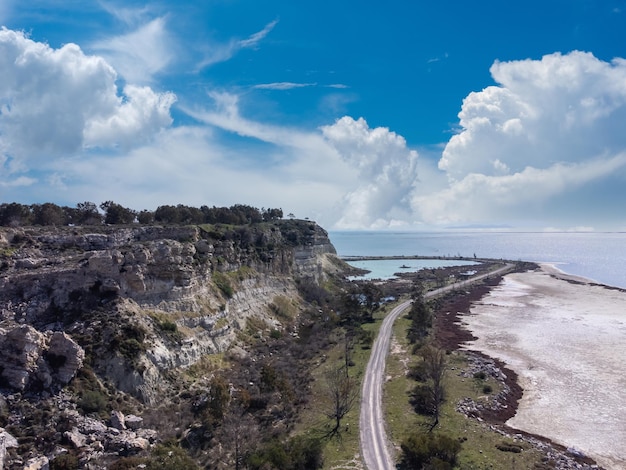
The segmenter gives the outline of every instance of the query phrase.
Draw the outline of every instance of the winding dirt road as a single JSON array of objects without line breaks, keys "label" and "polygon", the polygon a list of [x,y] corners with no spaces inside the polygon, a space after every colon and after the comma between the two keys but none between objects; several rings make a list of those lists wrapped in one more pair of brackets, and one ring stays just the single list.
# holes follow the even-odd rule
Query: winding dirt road
[{"label": "winding dirt road", "polygon": [[[371,355],[366,369],[362,387],[360,420],[359,425],[361,450],[366,467],[371,470],[392,470],[396,468],[395,461],[390,450],[385,428],[382,401],[385,365],[391,339],[392,327],[395,320],[411,306],[411,299],[398,304],[383,320],[378,336],[373,345]],[[434,297],[453,290],[461,288],[490,276],[502,274],[512,268],[513,264],[508,264],[501,268],[469,279],[427,292],[424,296],[426,299]]]}]

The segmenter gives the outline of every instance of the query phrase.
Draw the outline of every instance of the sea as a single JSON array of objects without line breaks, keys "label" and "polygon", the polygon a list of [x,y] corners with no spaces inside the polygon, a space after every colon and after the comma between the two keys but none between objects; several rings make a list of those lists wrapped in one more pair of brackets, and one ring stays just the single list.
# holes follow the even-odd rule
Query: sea
[{"label": "sea", "polygon": [[[566,273],[583,277],[598,283],[626,289],[626,232],[418,232],[366,231],[330,231],[329,236],[340,257],[359,256],[427,256],[440,257],[455,256],[500,259],[549,263]],[[374,261],[351,263],[372,271],[370,276],[381,278],[389,277],[389,270],[403,271],[396,260],[392,262]],[[413,268],[409,260],[400,262]]]}]

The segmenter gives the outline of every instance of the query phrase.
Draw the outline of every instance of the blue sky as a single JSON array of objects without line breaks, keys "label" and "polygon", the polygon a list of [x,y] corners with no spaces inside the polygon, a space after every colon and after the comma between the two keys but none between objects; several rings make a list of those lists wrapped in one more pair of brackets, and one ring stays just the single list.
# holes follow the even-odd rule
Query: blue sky
[{"label": "blue sky", "polygon": [[0,6],[0,190],[0,201],[30,203],[49,201],[72,206],[78,202],[111,200],[136,209],[154,209],[161,204],[216,205],[249,204],[259,207],[281,207],[285,212],[313,219],[330,229],[383,229],[500,228],[544,230],[625,230],[626,218],[626,1],[434,2],[319,1],[315,2],[239,0],[137,2],[72,0],[4,0]]}]

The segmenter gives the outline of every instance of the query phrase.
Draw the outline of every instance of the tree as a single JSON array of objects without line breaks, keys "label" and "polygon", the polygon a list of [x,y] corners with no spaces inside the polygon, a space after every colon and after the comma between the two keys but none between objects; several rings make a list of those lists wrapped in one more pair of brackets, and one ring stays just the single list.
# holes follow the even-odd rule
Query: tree
[{"label": "tree", "polygon": [[423,359],[421,366],[422,372],[427,383],[424,385],[418,385],[414,390],[412,399],[416,408],[430,415],[432,419],[430,430],[431,431],[436,427],[439,422],[440,411],[445,395],[444,381],[446,366],[446,356],[444,350],[430,346],[423,347],[421,354]]},{"label": "tree", "polygon": [[85,201],[76,205],[76,211],[73,218],[72,223],[79,225],[100,225],[102,222],[102,215],[99,213],[97,205],[93,202]]},{"label": "tree", "polygon": [[30,207],[19,203],[12,203],[6,204],[0,204],[0,225],[5,226],[11,226],[13,227],[30,225],[32,217]]},{"label": "tree", "polygon": [[341,421],[351,410],[358,396],[358,384],[353,378],[349,377],[343,367],[336,367],[326,371],[325,376],[328,396],[330,399],[329,407],[326,413],[327,417],[335,421],[335,425],[329,434],[334,435],[340,433]]},{"label": "tree", "polygon": [[225,416],[216,437],[221,444],[213,447],[212,452],[215,463],[214,467],[220,469],[232,469],[239,470],[245,467],[245,462],[248,457],[256,448],[260,441],[260,435],[258,425],[250,414],[246,413],[238,406],[233,406]]},{"label": "tree", "polygon": [[154,212],[147,210],[141,210],[137,215],[137,220],[140,224],[149,225],[147,224],[152,224],[154,221]]},{"label": "tree", "polygon": [[126,208],[112,201],[106,201],[101,204],[100,208],[105,211],[105,223],[117,225],[118,224],[130,224],[134,222],[136,217],[136,213],[133,209]]},{"label": "tree", "polygon": [[269,209],[262,209],[262,213],[263,219],[265,222],[270,221],[279,220],[283,218],[283,213],[282,209],[278,208],[272,208],[274,209],[267,208]]},{"label": "tree", "polygon": [[432,326],[432,313],[423,295],[423,291],[421,285],[417,285],[412,292],[412,299],[413,301],[408,316],[411,321],[407,334],[407,337],[412,344],[422,340],[427,336],[429,328]]},{"label": "tree", "polygon": [[33,214],[33,224],[45,226],[60,226],[66,224],[66,215],[64,209],[54,203],[45,203],[43,204],[37,204],[30,206]]}]

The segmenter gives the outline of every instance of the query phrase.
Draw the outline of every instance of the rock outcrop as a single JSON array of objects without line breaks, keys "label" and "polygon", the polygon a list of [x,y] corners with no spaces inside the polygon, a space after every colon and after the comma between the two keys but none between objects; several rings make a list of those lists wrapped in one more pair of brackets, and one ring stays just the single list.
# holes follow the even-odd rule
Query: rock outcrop
[{"label": "rock outcrop", "polygon": [[[0,469],[6,457],[14,468],[45,468],[55,459],[68,453],[68,460],[80,456],[80,465],[112,455],[132,455],[148,448],[159,440],[159,431],[145,427],[141,411],[154,405],[167,406],[168,400],[185,392],[178,383],[185,370],[210,354],[224,352],[250,334],[258,337],[293,327],[303,306],[298,287],[319,283],[344,269],[325,231],[310,221],[289,220],[244,226],[114,226],[44,228],[0,228],[0,425],[9,428],[11,434],[0,428]],[[37,442],[38,452],[24,451],[29,445],[20,445],[17,451],[17,442]],[[237,354],[242,354],[245,345],[238,344]],[[25,421],[27,414],[38,418]]]},{"label": "rock outcrop", "polygon": [[276,297],[298,298],[296,281],[319,283],[338,264],[328,259],[336,253],[325,231],[313,222],[290,220],[271,223],[234,227],[213,226],[137,227],[84,227],[3,229],[0,233],[0,347],[6,356],[0,375],[9,387],[18,390],[40,387],[44,389],[67,383],[81,366],[86,352],[90,365],[118,388],[150,403],[158,399],[164,370],[189,367],[206,354],[224,351],[231,345],[250,317],[258,317],[270,327],[280,329],[282,321],[271,314]]},{"label": "rock outcrop", "polygon": [[64,332],[51,332],[41,333],[28,325],[22,325],[6,330],[0,329],[0,356],[3,360],[0,366],[0,377],[8,386],[16,390],[21,391],[32,388],[50,391],[52,387],[59,387],[68,384],[83,364],[84,350]]}]

